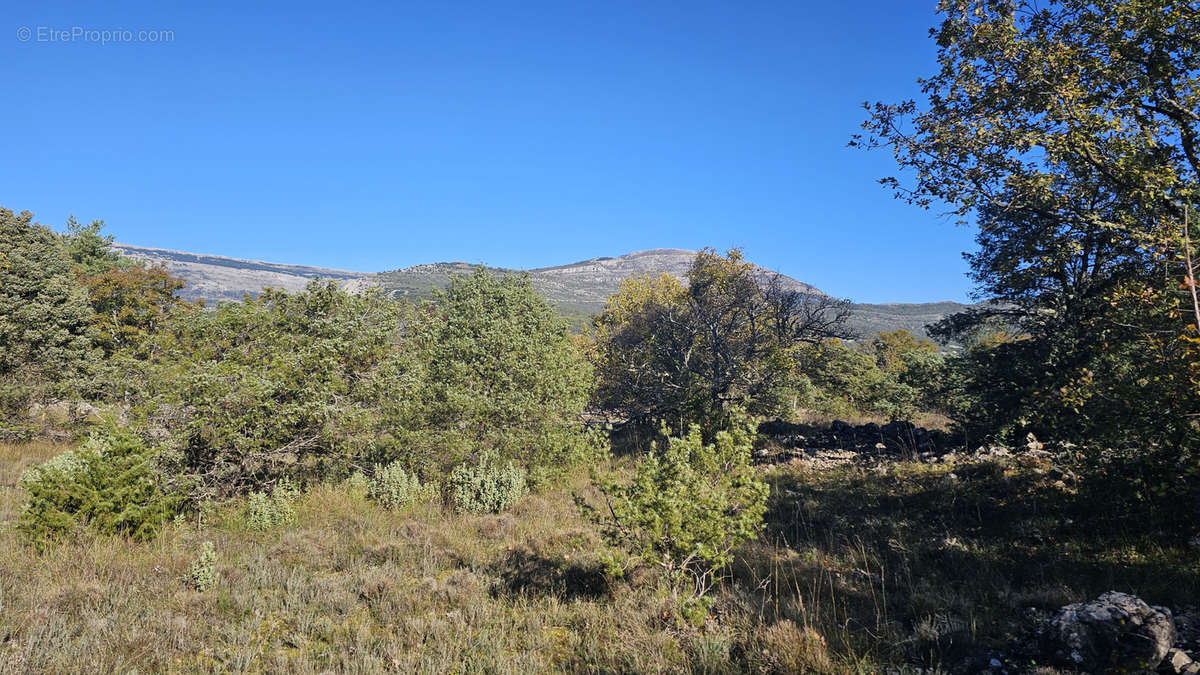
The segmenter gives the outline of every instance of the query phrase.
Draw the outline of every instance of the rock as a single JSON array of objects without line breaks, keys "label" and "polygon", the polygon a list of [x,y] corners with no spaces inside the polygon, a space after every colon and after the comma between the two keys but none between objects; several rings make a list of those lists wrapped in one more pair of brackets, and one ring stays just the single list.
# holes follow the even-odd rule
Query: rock
[{"label": "rock", "polygon": [[1181,675],[1200,675],[1200,662],[1193,661],[1193,662],[1184,667],[1180,672]]},{"label": "rock", "polygon": [[1181,649],[1173,648],[1168,651],[1166,656],[1158,667],[1158,671],[1167,675],[1181,675],[1186,667],[1194,662],[1192,658],[1185,652]]},{"label": "rock", "polygon": [[1076,603],[1063,607],[1051,621],[1045,635],[1045,656],[1053,662],[1091,672],[1134,671],[1152,671],[1161,663],[1174,642],[1176,633],[1170,610],[1148,606],[1141,598],[1125,593],[1111,591],[1088,603]]},{"label": "rock", "polygon": [[1043,450],[1044,444],[1039,441],[1033,433],[1029,433],[1026,437],[1026,443],[1025,447],[1028,452],[1038,452]]}]

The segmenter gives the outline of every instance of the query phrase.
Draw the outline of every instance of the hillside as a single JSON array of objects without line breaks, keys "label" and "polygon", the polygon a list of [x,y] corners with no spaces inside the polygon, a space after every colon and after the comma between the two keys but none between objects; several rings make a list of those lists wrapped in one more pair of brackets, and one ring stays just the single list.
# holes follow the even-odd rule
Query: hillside
[{"label": "hillside", "polygon": [[[292,291],[301,290],[313,278],[337,279],[348,290],[359,292],[372,287],[379,287],[391,298],[417,300],[430,297],[433,289],[446,287],[452,275],[471,273],[478,265],[461,262],[423,264],[376,274],[297,265],[248,260],[118,244],[113,247],[123,255],[166,266],[169,271],[188,282],[182,295],[189,299],[202,299],[210,303],[240,300],[244,294],[255,296],[268,286]],[[644,274],[654,276],[665,273],[684,278],[696,252],[682,249],[653,249],[612,257],[600,257],[569,264],[527,270],[534,286],[568,318],[576,329],[582,328],[588,316],[601,311],[607,298],[615,292],[623,279]],[[902,328],[923,336],[924,326],[966,306],[955,302],[855,304],[850,322],[854,329],[864,335]],[[824,294],[820,289],[783,275],[784,287],[807,293]],[[763,280],[775,274],[764,268],[758,268]],[[520,271],[489,267],[493,274]]]},{"label": "hillside", "polygon": [[318,278],[349,280],[370,276],[364,273],[307,266],[274,263],[135,246],[116,243],[112,249],[125,256],[155,264],[162,264],[172,274],[186,280],[186,285],[180,295],[190,300],[202,299],[207,302],[240,301],[244,294],[256,295],[266,288],[271,287],[294,291],[302,290],[311,279]]}]

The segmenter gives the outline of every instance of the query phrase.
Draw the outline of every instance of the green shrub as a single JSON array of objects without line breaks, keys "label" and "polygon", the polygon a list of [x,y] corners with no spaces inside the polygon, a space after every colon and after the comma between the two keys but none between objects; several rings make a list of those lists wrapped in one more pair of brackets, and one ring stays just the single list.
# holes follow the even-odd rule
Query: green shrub
[{"label": "green shrub", "polygon": [[166,479],[155,466],[154,453],[135,436],[125,430],[109,429],[95,434],[76,451],[65,453],[24,473],[18,483],[28,493],[18,520],[18,529],[36,548],[43,549],[51,541],[71,534],[79,527],[87,526],[101,533],[126,535],[139,540],[150,539],[181,510],[184,500],[178,492],[168,487]]},{"label": "green shrub", "polygon": [[156,353],[155,391],[149,397],[147,416],[169,432],[183,471],[196,476],[201,498],[220,498],[257,491],[285,477],[295,480],[320,479],[343,472],[353,462],[387,444],[390,433],[405,425],[402,402],[418,399],[406,388],[406,368],[397,349],[403,307],[376,294],[350,295],[331,283],[312,282],[302,294],[270,290],[255,300],[222,305],[212,312],[191,312],[178,317]]},{"label": "green shrub", "polygon": [[475,466],[465,463],[458,466],[452,471],[448,483],[448,489],[451,500],[457,510],[472,513],[500,513],[513,505],[527,492],[526,471],[509,461],[503,468],[495,464],[494,456],[486,452]]},{"label": "green shrub", "polygon": [[766,508],[768,486],[757,478],[750,463],[755,427],[742,411],[732,410],[728,430],[716,432],[714,444],[704,444],[699,426],[692,426],[687,436],[668,438],[664,449],[657,446],[639,464],[632,482],[624,482],[612,475],[597,482],[607,501],[601,511],[583,504],[585,510],[604,527],[604,538],[663,570],[677,597],[681,588],[691,585],[680,606],[689,620],[695,620],[699,611],[708,605],[692,601],[706,593],[713,583],[713,574],[731,561],[733,548],[758,533]]},{"label": "green shrub", "polygon": [[580,417],[592,389],[592,369],[569,335],[566,323],[524,275],[496,277],[481,269],[471,275],[452,277],[448,290],[436,293],[436,305],[426,305],[412,317],[403,350],[418,364],[420,393],[413,408],[417,419],[409,426],[399,453],[386,459],[403,459],[405,465],[426,475],[442,475],[480,450],[492,450],[501,461],[513,460],[524,466],[562,468],[578,462],[590,446],[581,433]]},{"label": "green shrub", "polygon": [[386,466],[377,465],[374,477],[367,484],[367,496],[376,501],[386,508],[397,509],[422,501],[428,501],[437,495],[437,485],[422,485],[416,475],[405,471],[399,462],[394,462]]},{"label": "green shrub", "polygon": [[300,493],[298,488],[287,478],[280,480],[269,493],[260,491],[251,492],[248,496],[244,512],[244,520],[247,528],[256,531],[265,531],[281,526],[295,523],[297,516],[294,504]]},{"label": "green shrub", "polygon": [[371,481],[367,477],[362,471],[355,470],[352,474],[342,481],[341,486],[347,493],[359,497],[366,497],[370,490]]},{"label": "green shrub", "polygon": [[190,584],[198,591],[203,592],[215,585],[218,577],[215,567],[216,555],[211,541],[207,541],[202,544],[201,551],[196,561],[189,569],[188,579]]}]

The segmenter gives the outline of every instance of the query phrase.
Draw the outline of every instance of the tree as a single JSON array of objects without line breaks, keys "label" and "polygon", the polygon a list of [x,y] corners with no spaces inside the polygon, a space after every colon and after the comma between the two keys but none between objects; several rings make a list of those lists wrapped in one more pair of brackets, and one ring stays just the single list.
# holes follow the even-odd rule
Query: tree
[{"label": "tree", "polygon": [[351,295],[339,289],[336,283],[313,280],[301,294],[268,289],[258,299],[220,305],[215,311],[182,313],[154,338],[150,392],[142,417],[169,431],[178,471],[197,478],[198,497],[222,496],[262,489],[286,478],[322,477],[393,454],[406,405],[416,398],[412,385],[412,371],[399,348],[404,307],[377,294]]},{"label": "tree", "polygon": [[110,354],[119,349],[136,350],[144,346],[153,347],[149,337],[162,329],[175,311],[201,307],[202,303],[188,303],[175,295],[184,285],[183,280],[170,275],[164,267],[134,264],[115,267],[95,275],[83,277],[81,281],[88,290],[89,300],[95,312],[93,322],[98,330],[98,341]]},{"label": "tree", "polygon": [[35,395],[65,394],[72,382],[90,372],[99,357],[92,346],[91,309],[84,289],[77,282],[57,236],[48,228],[33,222],[31,212],[15,213],[0,207],[0,240],[6,244],[0,251],[0,408],[7,417],[23,409]]},{"label": "tree", "polygon": [[727,407],[745,404],[754,414],[778,408],[778,390],[789,383],[793,348],[829,337],[850,336],[844,326],[849,303],[826,296],[786,289],[778,276],[769,277],[744,260],[736,248],[722,256],[708,248],[698,254],[689,271],[686,286],[670,276],[627,280],[608,302],[605,312],[592,321],[599,378],[595,405],[626,422],[644,425],[662,417],[682,430],[689,421],[710,429],[721,424]]},{"label": "tree", "polygon": [[893,331],[880,332],[870,344],[870,348],[876,359],[878,367],[885,373],[902,373],[908,370],[914,354],[937,354],[937,346],[932,342],[925,339],[919,339],[906,330],[901,329]]},{"label": "tree", "polygon": [[410,464],[440,471],[492,451],[500,462],[514,460],[530,469],[535,480],[575,459],[575,453],[583,449],[581,415],[592,388],[592,369],[568,334],[566,323],[534,288],[526,275],[495,277],[482,268],[470,275],[453,277],[447,290],[435,294],[435,302],[417,309],[407,329],[407,349],[421,366],[419,412],[407,440]]},{"label": "tree", "polygon": [[80,224],[72,214],[68,219],[66,233],[62,235],[63,244],[69,258],[76,267],[80,276],[89,276],[101,274],[130,265],[132,261],[128,261],[110,249],[114,239],[112,235],[101,235],[100,231],[104,228],[104,220],[95,220],[87,226]]},{"label": "tree", "polygon": [[[875,103],[855,145],[890,148],[910,180],[884,179],[898,197],[925,208],[941,203],[960,216],[974,215],[979,228],[979,250],[968,257],[981,298],[994,302],[957,328],[999,315],[1027,339],[1000,348],[1033,359],[1007,410],[996,410],[996,425],[1013,427],[1021,419],[1062,432],[1069,415],[1079,433],[1107,433],[1156,411],[1162,422],[1138,429],[1136,435],[1179,440],[1199,412],[1189,359],[1190,296],[1178,283],[1190,283],[1184,264],[1190,256],[1181,224],[1184,205],[1196,202],[1200,185],[1200,12],[1193,3],[1168,0],[1061,0],[1037,3],[1008,0],[945,0],[938,5],[946,18],[933,34],[939,46],[939,72],[921,83],[928,105]],[[1133,402],[1119,393],[1138,391]],[[1143,382],[1147,369],[1157,374]]]}]

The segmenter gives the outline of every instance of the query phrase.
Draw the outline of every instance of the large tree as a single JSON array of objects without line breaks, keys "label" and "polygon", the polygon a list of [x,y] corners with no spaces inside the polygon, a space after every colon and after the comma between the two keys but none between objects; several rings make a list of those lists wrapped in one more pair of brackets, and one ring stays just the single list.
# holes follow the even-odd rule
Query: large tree
[{"label": "large tree", "polygon": [[989,424],[1009,427],[1041,418],[1043,426],[1071,422],[1082,434],[1132,409],[1130,395],[1147,404],[1137,415],[1139,427],[1158,411],[1158,429],[1175,438],[1189,429],[1198,410],[1190,368],[1196,357],[1188,265],[1190,255],[1182,223],[1186,205],[1197,201],[1200,178],[1200,11],[1194,2],[1159,0],[941,1],[944,20],[932,33],[937,42],[940,71],[921,83],[926,102],[876,103],[855,144],[892,149],[903,174],[882,180],[900,197],[925,208],[940,205],[979,224],[979,250],[968,256],[981,298],[995,303],[947,325],[963,330],[1000,313],[1021,339],[1002,343],[1010,367],[998,373],[1008,401]]},{"label": "large tree", "polygon": [[91,310],[85,289],[77,283],[68,259],[56,234],[47,227],[34,223],[32,214],[27,211],[19,213],[0,207],[0,359],[0,410],[10,414],[22,408],[36,395],[62,394],[73,379],[89,372],[98,357],[92,346]]},{"label": "large tree", "polygon": [[785,288],[779,276],[764,275],[735,249],[723,256],[711,250],[700,251],[689,270],[686,285],[669,275],[628,279],[607,303],[606,311],[592,321],[599,380],[595,405],[623,422],[646,423],[661,418],[682,429],[690,422],[713,428],[730,404],[747,405],[752,412],[771,412],[777,407],[779,389],[785,386],[794,369],[793,348],[832,337],[850,337],[844,323],[848,315],[848,302]]}]

